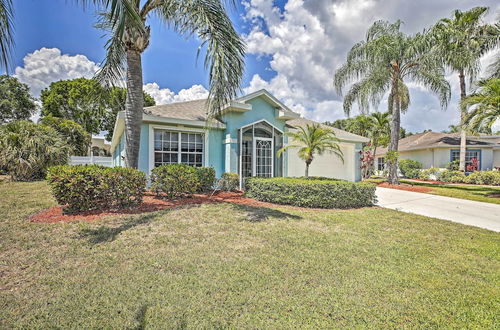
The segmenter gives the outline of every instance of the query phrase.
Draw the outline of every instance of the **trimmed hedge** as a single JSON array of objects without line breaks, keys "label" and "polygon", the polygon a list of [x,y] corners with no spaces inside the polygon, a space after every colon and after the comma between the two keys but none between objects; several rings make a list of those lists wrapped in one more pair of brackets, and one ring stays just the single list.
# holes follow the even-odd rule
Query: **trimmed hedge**
[{"label": "trimmed hedge", "polygon": [[225,191],[234,191],[238,189],[239,187],[239,177],[237,173],[234,173],[226,172],[222,174],[220,182],[220,188]]},{"label": "trimmed hedge", "polygon": [[196,167],[196,171],[198,176],[199,185],[198,190],[198,192],[204,192],[208,191],[212,189],[215,183],[215,169],[210,167]]},{"label": "trimmed hedge", "polygon": [[464,173],[460,171],[456,171],[444,170],[437,175],[437,180],[444,182],[453,183],[464,183],[466,178],[465,174]]},{"label": "trimmed hedge", "polygon": [[253,177],[247,179],[245,184],[247,196],[261,201],[287,205],[315,208],[355,208],[371,206],[376,204],[375,185],[368,183],[356,183],[344,181],[326,180],[306,180],[299,178],[257,178]]},{"label": "trimmed hedge", "polygon": [[200,189],[200,179],[196,168],[185,164],[171,164],[167,165],[162,165],[154,168],[151,173],[151,190],[158,195],[162,193],[166,194],[168,198],[172,198],[186,196],[190,196]]},{"label": "trimmed hedge", "polygon": [[129,207],[141,203],[146,186],[146,177],[144,173],[135,169],[117,167],[111,168],[95,165],[80,165],[74,166],[64,165],[49,168],[48,172],[47,179],[52,190],[52,194],[60,205],[67,205],[66,211],[71,213],[99,209],[106,209],[118,207]]}]

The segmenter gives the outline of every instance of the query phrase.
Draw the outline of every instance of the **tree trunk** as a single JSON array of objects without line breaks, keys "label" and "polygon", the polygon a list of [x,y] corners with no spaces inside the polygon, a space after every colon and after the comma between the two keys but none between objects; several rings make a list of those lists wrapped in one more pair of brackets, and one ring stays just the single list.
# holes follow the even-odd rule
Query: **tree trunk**
[{"label": "tree trunk", "polygon": [[460,118],[460,145],[459,168],[460,171],[465,171],[465,167],[466,145],[466,132],[465,125],[466,111],[466,107],[462,103],[462,102],[466,96],[466,92],[465,75],[462,68],[459,73],[460,87]]},{"label": "tree trunk", "polygon": [[398,87],[399,81],[394,82],[394,92],[393,103],[394,101],[393,112],[391,118],[391,138],[388,152],[391,153],[391,158],[387,163],[389,168],[389,172],[388,179],[389,183],[395,185],[399,184],[397,159],[395,156],[398,150],[398,146],[400,131],[400,103]]},{"label": "tree trunk", "polygon": [[307,162],[306,161],[305,176],[307,179],[309,171],[309,165],[311,165]]},{"label": "tree trunk", "polygon": [[127,50],[127,93],[125,109],[125,130],[126,148],[125,163],[128,168],[138,168],[138,161],[140,141],[140,132],[143,110],[143,86],[141,53],[133,50]]}]

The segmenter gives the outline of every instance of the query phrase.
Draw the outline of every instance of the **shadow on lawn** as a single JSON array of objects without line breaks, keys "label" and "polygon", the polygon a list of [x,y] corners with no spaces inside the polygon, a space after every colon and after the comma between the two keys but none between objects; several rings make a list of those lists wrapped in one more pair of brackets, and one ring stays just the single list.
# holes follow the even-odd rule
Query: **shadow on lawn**
[{"label": "shadow on lawn", "polygon": [[[149,213],[139,216],[132,217],[126,220],[118,226],[115,227],[102,225],[96,228],[86,229],[81,230],[79,234],[79,238],[86,239],[93,244],[97,244],[114,241],[118,235],[125,231],[140,225],[144,225],[149,223],[158,217],[158,212]],[[260,222],[268,220],[269,218],[286,219],[293,219],[297,220],[302,218],[299,216],[295,215],[271,208],[261,207],[231,203],[232,208],[244,214],[244,221],[253,222]],[[194,204],[181,206],[184,208],[200,207],[200,204]],[[163,212],[168,212],[171,210],[166,210]]]},{"label": "shadow on lawn", "polygon": [[233,208],[241,212],[246,214],[244,221],[253,222],[259,222],[268,220],[269,218],[286,219],[293,219],[295,220],[302,219],[302,217],[281,211],[276,209],[246,205],[238,204],[232,204]]}]

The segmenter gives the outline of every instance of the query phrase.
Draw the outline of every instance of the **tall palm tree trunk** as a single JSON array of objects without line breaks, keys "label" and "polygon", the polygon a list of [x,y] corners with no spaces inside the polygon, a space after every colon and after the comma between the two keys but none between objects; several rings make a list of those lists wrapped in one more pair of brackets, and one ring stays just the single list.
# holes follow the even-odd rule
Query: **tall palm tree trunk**
[{"label": "tall palm tree trunk", "polygon": [[396,81],[394,85],[394,97],[393,99],[394,103],[394,107],[392,112],[391,123],[391,138],[389,148],[389,153],[391,154],[391,158],[388,162],[389,168],[388,179],[390,184],[399,184],[398,173],[398,164],[396,154],[398,150],[399,137],[400,133],[400,110],[401,106],[398,91],[398,81]]},{"label": "tall palm tree trunk", "polygon": [[460,87],[460,102],[461,100],[460,109],[460,145],[459,166],[459,170],[464,172],[465,168],[466,148],[466,131],[465,127],[466,111],[466,107],[462,102],[466,96],[466,87],[464,70],[462,68],[459,73]]},{"label": "tall palm tree trunk", "polygon": [[127,93],[125,109],[125,126],[126,152],[125,163],[127,167],[134,168],[138,168],[138,161],[140,141],[140,132],[143,110],[143,85],[141,52],[134,50],[127,50]]}]

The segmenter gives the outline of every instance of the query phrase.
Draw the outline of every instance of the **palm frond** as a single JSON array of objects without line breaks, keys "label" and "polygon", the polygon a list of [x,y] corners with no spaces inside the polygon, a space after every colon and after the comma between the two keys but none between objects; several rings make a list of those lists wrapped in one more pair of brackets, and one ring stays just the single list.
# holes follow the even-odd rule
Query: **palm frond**
[{"label": "palm frond", "polygon": [[245,44],[234,28],[223,4],[220,0],[173,0],[164,1],[158,6],[152,9],[163,22],[182,34],[187,36],[195,34],[202,42],[199,52],[206,46],[204,65],[209,71],[209,93],[208,110],[210,116],[216,116],[228,102],[236,96],[242,81],[244,69]]}]

